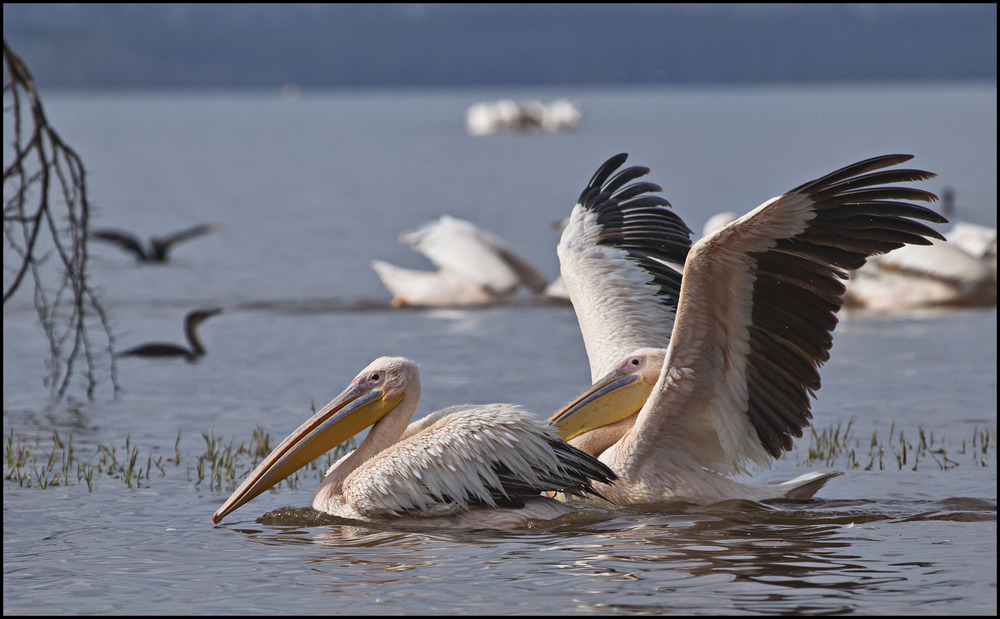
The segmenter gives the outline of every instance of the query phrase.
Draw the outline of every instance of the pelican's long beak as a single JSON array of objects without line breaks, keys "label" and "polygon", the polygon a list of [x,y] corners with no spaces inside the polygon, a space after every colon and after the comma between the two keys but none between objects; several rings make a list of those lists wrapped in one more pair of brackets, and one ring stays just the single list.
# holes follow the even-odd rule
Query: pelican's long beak
[{"label": "pelican's long beak", "polygon": [[375,423],[395,407],[402,400],[402,395],[389,399],[382,389],[364,389],[353,384],[319,411],[290,435],[264,459],[240,486],[213,515],[213,522],[218,523],[228,514],[275,485],[342,442]]},{"label": "pelican's long beak", "polygon": [[640,374],[627,374],[616,369],[597,381],[585,392],[562,408],[549,419],[549,424],[556,427],[558,435],[564,440],[568,441],[588,431],[611,424],[626,418],[639,411],[645,403],[652,391],[653,386],[643,380]]}]

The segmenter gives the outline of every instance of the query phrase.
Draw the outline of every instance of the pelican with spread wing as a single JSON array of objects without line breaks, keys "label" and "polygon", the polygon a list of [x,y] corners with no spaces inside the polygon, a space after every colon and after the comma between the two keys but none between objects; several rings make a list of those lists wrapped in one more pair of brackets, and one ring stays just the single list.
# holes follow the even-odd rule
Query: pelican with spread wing
[{"label": "pelican with spread wing", "polygon": [[444,214],[439,219],[399,235],[401,241],[428,257],[439,270],[431,271],[408,269],[377,260],[370,263],[383,283],[393,295],[392,306],[469,306],[496,303],[516,292],[521,286],[525,286],[535,293],[542,293],[548,283],[547,278],[524,258],[516,253],[500,238],[468,221]]},{"label": "pelican with spread wing", "polygon": [[285,439],[251,474],[212,517],[216,524],[235,510],[351,436],[371,426],[371,430],[356,449],[335,463],[327,472],[312,500],[313,509],[341,517],[367,521],[383,521],[404,518],[416,524],[489,528],[521,525],[531,520],[547,520],[572,512],[576,509],[540,494],[552,490],[580,495],[593,494],[594,484],[611,484],[615,474],[595,458],[558,439],[553,428],[540,421],[534,414],[512,404],[462,405],[448,407],[410,424],[420,396],[419,372],[416,363],[401,357],[380,357],[364,369],[343,392]]},{"label": "pelican with spread wing", "polygon": [[[561,269],[587,344],[592,370],[606,372],[590,389],[550,418],[563,438],[600,458],[620,477],[612,487],[598,486],[605,497],[618,504],[644,504],[675,500],[710,502],[729,499],[808,498],[836,473],[811,473],[782,484],[752,486],[731,478],[752,463],[765,466],[788,449],[811,421],[810,398],[820,387],[819,366],[828,359],[848,271],[862,266],[869,257],[910,244],[925,245],[942,235],[918,221],[945,223],[943,216],[914,202],[937,200],[934,193],[893,184],[930,179],[933,173],[895,167],[913,158],[908,155],[887,155],[858,162],[778,196],[695,243],[685,257],[669,342],[665,346],[649,337],[606,369],[615,332],[640,333],[640,321],[595,318],[609,315],[605,307],[652,307],[650,292],[607,283],[613,277],[657,291],[653,269],[640,267],[643,260],[657,268],[664,261],[649,254],[662,244],[661,234],[639,235],[629,249],[615,247],[629,237],[625,232],[606,232],[599,210],[587,209],[587,202],[605,204],[604,220],[628,229],[627,189],[597,179],[597,197],[582,196],[573,213],[578,223],[567,228],[559,245]],[[593,254],[589,271],[580,257]]]}]

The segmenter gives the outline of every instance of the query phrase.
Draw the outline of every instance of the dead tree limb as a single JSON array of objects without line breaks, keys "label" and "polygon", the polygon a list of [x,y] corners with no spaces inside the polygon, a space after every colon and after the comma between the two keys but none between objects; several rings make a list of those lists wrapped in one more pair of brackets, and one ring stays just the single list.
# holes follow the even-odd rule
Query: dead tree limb
[{"label": "dead tree limb", "polygon": [[[4,138],[12,141],[12,162],[4,164],[3,178],[4,196],[3,220],[4,238],[4,306],[27,281],[33,283],[35,308],[49,344],[48,375],[45,381],[56,400],[65,396],[78,372],[84,374],[88,399],[93,399],[100,380],[99,356],[109,359],[108,377],[116,395],[120,391],[113,352],[114,339],[107,314],[87,279],[89,219],[91,208],[87,195],[85,169],[80,158],[48,123],[33,78],[22,60],[11,51],[4,39],[3,55],[8,77],[4,90]],[[106,355],[92,342],[96,332],[104,334]]]}]

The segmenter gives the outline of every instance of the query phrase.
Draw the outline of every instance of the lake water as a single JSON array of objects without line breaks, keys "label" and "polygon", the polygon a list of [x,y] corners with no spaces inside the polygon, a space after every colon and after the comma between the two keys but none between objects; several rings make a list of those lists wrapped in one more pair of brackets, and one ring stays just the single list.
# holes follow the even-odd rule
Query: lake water
[{"label": "lake water", "polygon": [[[565,89],[308,93],[291,102],[273,93],[41,94],[51,122],[88,165],[94,227],[121,227],[148,236],[214,220],[224,230],[179,246],[166,266],[141,266],[113,247],[92,243],[91,277],[110,313],[119,348],[149,341],[183,341],[182,316],[192,308],[218,306],[225,310],[199,329],[209,353],[199,361],[120,359],[117,398],[105,381],[92,402],[77,388],[62,402],[50,403],[44,383],[46,348],[28,289],[4,306],[4,455],[17,443],[54,454],[53,431],[93,464],[110,445],[122,461],[134,452],[146,474],[126,482],[122,473],[97,473],[89,485],[74,476],[44,489],[4,478],[4,614],[431,614],[996,614],[997,318],[996,309],[897,314],[843,313],[813,412],[817,431],[851,428],[847,448],[828,462],[808,458],[809,437],[756,479],[775,482],[813,470],[843,470],[812,502],[768,504],[743,502],[651,512],[617,509],[516,531],[449,531],[359,526],[317,517],[306,508],[320,477],[313,471],[252,501],[215,527],[210,517],[232,491],[234,482],[200,479],[207,435],[239,446],[259,425],[277,442],[340,390],[369,360],[387,353],[420,361],[424,393],[418,415],[460,402],[518,402],[546,417],[589,384],[589,367],[571,307],[521,298],[506,306],[468,310],[395,310],[368,262],[377,258],[411,268],[430,268],[428,261],[397,242],[397,234],[446,213],[469,219],[499,235],[553,279],[559,271],[552,222],[565,216],[595,168],[612,154],[628,151],[695,231],[718,210],[746,212],[772,196],[854,161],[883,153],[914,153],[913,165],[940,174],[924,188],[957,192],[953,218],[996,227],[996,85],[992,84],[746,89]],[[464,133],[464,110],[473,103],[501,98],[568,98],[580,106],[584,121],[574,133],[469,136]],[[930,447],[914,459],[922,435]]]}]

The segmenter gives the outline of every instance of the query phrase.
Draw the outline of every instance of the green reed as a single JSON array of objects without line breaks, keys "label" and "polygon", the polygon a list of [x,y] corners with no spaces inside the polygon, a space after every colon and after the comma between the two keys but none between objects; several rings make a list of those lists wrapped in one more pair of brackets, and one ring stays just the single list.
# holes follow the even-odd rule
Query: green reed
[{"label": "green reed", "polygon": [[996,428],[974,428],[973,437],[961,439],[956,449],[953,442],[918,425],[916,437],[908,437],[901,428],[897,434],[895,422],[891,423],[887,438],[880,439],[876,430],[868,441],[852,435],[854,419],[850,419],[845,428],[840,424],[821,430],[810,428],[810,439],[803,465],[821,465],[827,467],[842,467],[848,469],[881,470],[892,469],[917,471],[922,461],[931,460],[942,470],[952,469],[960,465],[962,460],[983,467],[990,467],[991,453],[995,461],[996,449]]},{"label": "green reed", "polygon": [[143,458],[138,447],[132,444],[130,437],[126,437],[124,446],[121,450],[115,445],[77,446],[72,436],[64,441],[58,431],[53,431],[48,447],[38,438],[32,443],[25,442],[11,430],[4,443],[4,478],[17,483],[22,487],[34,487],[44,489],[49,487],[86,484],[90,491],[95,490],[97,477],[107,477],[119,480],[130,488],[142,487],[148,484],[154,469],[165,475],[162,456],[149,455]]},{"label": "green reed", "polygon": [[[72,436],[65,440],[54,430],[48,442],[36,438],[32,443],[23,439],[11,430],[4,441],[4,478],[23,487],[45,489],[52,487],[86,484],[88,491],[96,491],[98,480],[106,478],[119,481],[129,488],[149,487],[152,478],[166,476],[169,464],[176,468],[187,462],[188,478],[197,487],[205,481],[213,491],[233,490],[272,450],[272,439],[262,428],[256,427],[249,440],[237,443],[235,439],[226,441],[209,431],[201,433],[206,444],[204,452],[193,457],[185,457],[180,448],[181,436],[179,432],[174,443],[174,455],[168,458],[156,453],[159,447],[145,453],[127,436],[123,446],[106,444],[78,446]],[[355,447],[354,439],[349,439],[329,452],[324,459],[318,460],[283,482],[292,489],[297,486],[304,472],[320,478],[334,461]]]},{"label": "green reed", "polygon": [[[123,445],[79,445],[71,435],[65,439],[55,430],[47,440],[27,441],[10,430],[4,441],[4,478],[22,487],[41,488],[86,484],[88,491],[96,491],[99,479],[116,480],[131,489],[149,486],[154,478],[167,476],[169,464],[175,469],[184,465],[190,481],[197,487],[204,483],[213,491],[232,491],[277,445],[260,426],[254,428],[248,440],[225,439],[209,431],[202,432],[204,451],[193,455],[182,453],[180,431],[175,438],[172,457],[159,454],[159,447],[143,452],[127,435]],[[810,428],[810,438],[802,465],[869,470],[917,470],[929,461],[944,471],[968,464],[985,467],[995,464],[997,448],[996,427],[974,428],[972,436],[955,441],[919,426],[914,437],[892,423],[886,436],[880,437],[877,431],[866,439],[856,436],[853,418],[846,425],[840,424],[823,429]],[[322,478],[331,465],[356,446],[353,437],[277,485],[293,489]]]}]

